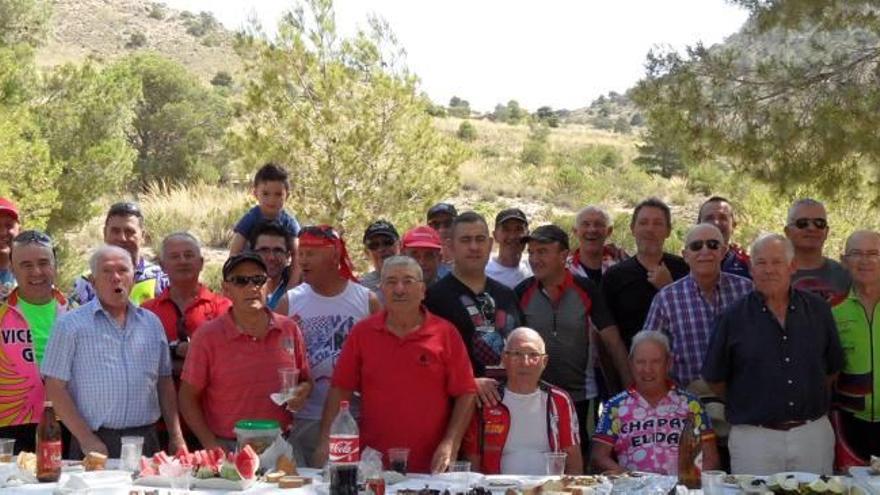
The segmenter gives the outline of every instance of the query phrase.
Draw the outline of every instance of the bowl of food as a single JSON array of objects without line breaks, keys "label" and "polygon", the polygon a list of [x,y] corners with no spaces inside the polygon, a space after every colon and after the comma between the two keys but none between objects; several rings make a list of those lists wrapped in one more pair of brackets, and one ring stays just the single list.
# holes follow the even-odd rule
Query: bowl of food
[{"label": "bowl of food", "polygon": [[273,420],[249,419],[238,421],[235,425],[234,431],[236,435],[238,448],[240,450],[246,445],[250,445],[257,455],[261,454],[281,435],[281,429],[279,423]]}]

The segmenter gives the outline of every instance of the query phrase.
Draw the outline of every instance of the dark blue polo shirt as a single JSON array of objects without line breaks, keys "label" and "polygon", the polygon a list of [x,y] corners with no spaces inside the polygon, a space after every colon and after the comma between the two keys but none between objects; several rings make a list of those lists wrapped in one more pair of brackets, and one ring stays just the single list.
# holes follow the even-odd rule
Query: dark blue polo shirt
[{"label": "dark blue polo shirt", "polygon": [[765,303],[763,295],[755,290],[733,304],[721,316],[712,335],[702,369],[702,375],[707,382],[725,382],[727,386],[727,419],[732,424],[766,425],[787,421],[812,420],[827,413],[830,405],[830,392],[826,384],[827,377],[841,370],[843,365],[843,354],[836,327],[829,305],[817,295],[792,288],[784,329]]}]

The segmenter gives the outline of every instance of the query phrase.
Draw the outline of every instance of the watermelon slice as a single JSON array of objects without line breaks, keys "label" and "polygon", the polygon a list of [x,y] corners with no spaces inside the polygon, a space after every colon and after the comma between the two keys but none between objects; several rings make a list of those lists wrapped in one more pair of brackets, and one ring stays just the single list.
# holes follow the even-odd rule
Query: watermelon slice
[{"label": "watermelon slice", "polygon": [[152,463],[150,459],[142,456],[140,462],[140,472],[139,477],[158,476],[158,471]]},{"label": "watermelon slice", "polygon": [[235,457],[235,466],[242,478],[247,479],[253,479],[259,466],[259,457],[250,445],[245,445]]}]

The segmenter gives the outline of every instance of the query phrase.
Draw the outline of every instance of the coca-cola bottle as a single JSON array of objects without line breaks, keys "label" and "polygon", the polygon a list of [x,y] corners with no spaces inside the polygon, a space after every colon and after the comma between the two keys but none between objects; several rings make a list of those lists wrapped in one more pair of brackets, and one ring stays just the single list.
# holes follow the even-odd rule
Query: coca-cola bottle
[{"label": "coca-cola bottle", "polygon": [[62,446],[61,427],[55,415],[53,406],[50,401],[45,401],[44,408],[36,433],[37,469],[36,478],[41,482],[57,482],[61,474]]},{"label": "coca-cola bottle", "polygon": [[331,426],[329,438],[329,451],[330,495],[358,495],[358,489],[359,432],[357,423],[351,413],[348,401],[341,401],[340,409]]}]

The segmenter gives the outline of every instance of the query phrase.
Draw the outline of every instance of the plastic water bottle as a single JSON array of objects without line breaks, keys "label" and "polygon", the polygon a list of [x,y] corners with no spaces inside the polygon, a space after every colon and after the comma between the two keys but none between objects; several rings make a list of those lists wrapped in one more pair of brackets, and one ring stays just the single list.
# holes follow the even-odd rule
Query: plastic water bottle
[{"label": "plastic water bottle", "polygon": [[358,489],[359,432],[357,423],[350,411],[348,401],[341,401],[340,409],[331,426],[329,438],[329,447],[330,495],[358,495]]}]

